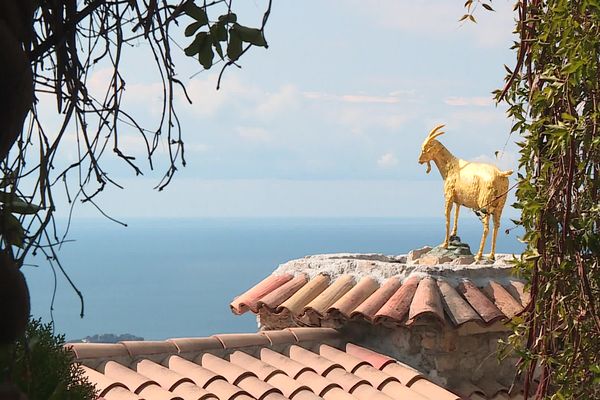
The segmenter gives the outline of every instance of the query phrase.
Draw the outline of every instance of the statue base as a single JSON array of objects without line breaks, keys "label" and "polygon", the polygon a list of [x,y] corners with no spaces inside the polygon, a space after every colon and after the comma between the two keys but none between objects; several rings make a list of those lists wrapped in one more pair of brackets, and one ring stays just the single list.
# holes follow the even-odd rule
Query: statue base
[{"label": "statue base", "polygon": [[[450,237],[448,248],[445,248],[440,245],[432,248],[428,246],[410,252],[407,261],[410,263],[422,265],[438,265],[443,264],[462,265],[466,265],[475,263],[475,258],[470,249],[470,246],[466,243],[462,242],[459,236],[454,235]],[[492,260],[483,259],[478,262],[478,264],[493,264]]]}]

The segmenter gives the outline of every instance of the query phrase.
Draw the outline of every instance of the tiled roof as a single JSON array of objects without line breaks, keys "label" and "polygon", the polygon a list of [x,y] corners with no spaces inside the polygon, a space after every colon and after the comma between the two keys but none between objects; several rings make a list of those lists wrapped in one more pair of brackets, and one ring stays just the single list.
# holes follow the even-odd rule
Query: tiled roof
[{"label": "tiled roof", "polygon": [[374,277],[367,275],[358,278],[352,274],[341,274],[332,278],[325,274],[317,274],[310,278],[304,273],[274,273],[231,302],[231,310],[238,315],[246,312],[289,315],[301,321],[303,325],[318,326],[322,320],[361,320],[376,324],[385,323],[411,325],[425,319],[432,319],[456,328],[468,322],[486,326],[500,320],[506,320],[521,311],[528,301],[528,295],[524,290],[524,284],[507,276],[476,281],[461,277],[448,277],[424,274],[413,274],[406,277],[396,276],[388,277],[380,283]]},{"label": "tiled roof", "polygon": [[[458,396],[425,378],[420,372],[387,356],[344,341],[336,330],[325,328],[291,328],[279,331],[265,331],[254,334],[226,334],[209,337],[173,339],[162,341],[135,341],[112,344],[79,343],[70,345],[77,362],[81,363],[87,377],[98,387],[99,397],[108,400],[202,400],[286,400],[316,400],[320,398],[327,400],[428,400],[459,400]],[[464,393],[475,399],[487,398],[510,399],[505,388],[500,386],[485,397],[476,397],[484,393],[479,387],[469,384]]]}]

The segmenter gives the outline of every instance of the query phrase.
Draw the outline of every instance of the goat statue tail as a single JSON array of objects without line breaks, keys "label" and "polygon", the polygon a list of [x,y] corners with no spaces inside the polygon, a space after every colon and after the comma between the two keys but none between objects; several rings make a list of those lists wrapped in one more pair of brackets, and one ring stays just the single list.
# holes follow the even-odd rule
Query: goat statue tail
[{"label": "goat statue tail", "polygon": [[502,177],[508,177],[513,174],[513,170],[508,170],[506,171],[501,171],[500,174]]}]

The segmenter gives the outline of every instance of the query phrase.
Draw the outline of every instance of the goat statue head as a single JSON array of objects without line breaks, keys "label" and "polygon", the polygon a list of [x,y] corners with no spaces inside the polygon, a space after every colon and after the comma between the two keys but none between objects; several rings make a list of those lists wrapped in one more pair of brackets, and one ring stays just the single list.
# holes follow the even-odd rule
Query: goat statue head
[{"label": "goat statue head", "polygon": [[432,161],[435,150],[435,143],[437,143],[436,138],[444,133],[444,131],[438,131],[446,125],[438,125],[432,130],[424,141],[422,145],[421,152],[418,160],[419,164],[427,163],[426,173],[429,173],[431,170],[431,166],[430,162]]}]

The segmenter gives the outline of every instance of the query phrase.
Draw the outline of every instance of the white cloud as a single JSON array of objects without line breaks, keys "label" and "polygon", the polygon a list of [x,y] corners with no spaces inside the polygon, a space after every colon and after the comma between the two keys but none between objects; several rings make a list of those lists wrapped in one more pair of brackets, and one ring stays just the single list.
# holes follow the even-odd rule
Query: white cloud
[{"label": "white cloud", "polygon": [[400,90],[391,92],[387,95],[374,95],[361,93],[357,94],[344,94],[340,95],[336,94],[321,92],[303,92],[302,94],[306,99],[313,100],[338,101],[343,103],[366,104],[397,104],[403,101],[412,99],[415,94],[415,90],[405,91]]},{"label": "white cloud", "polygon": [[278,91],[273,93],[266,93],[257,98],[258,104],[254,111],[256,116],[262,119],[271,119],[277,116],[280,116],[297,106],[301,97],[300,93],[294,85],[288,85],[290,84],[281,86]]},{"label": "white cloud", "polygon": [[377,1],[376,7],[373,3],[354,0],[350,2],[346,0],[344,4],[350,3],[354,12],[369,19],[368,23],[374,23],[387,29],[396,30],[434,37],[451,34],[464,34],[467,40],[472,40],[478,45],[485,47],[495,47],[509,45],[514,27],[514,15],[511,2],[493,2],[496,12],[487,12],[480,7],[474,12],[479,23],[475,24],[468,22],[459,24],[458,20],[466,12],[462,2],[443,0],[420,0],[406,1],[384,0]]},{"label": "white cloud", "polygon": [[271,137],[267,130],[259,127],[248,127],[240,126],[235,129],[240,137],[246,140],[257,142],[267,142],[271,140]]},{"label": "white cloud", "polygon": [[378,166],[382,168],[391,168],[397,165],[398,165],[399,162],[397,158],[393,153],[389,152],[384,154],[377,160],[377,162]]},{"label": "white cloud", "polygon": [[515,153],[504,151],[499,150],[497,156],[490,156],[486,154],[482,154],[474,158],[472,161],[477,162],[481,162],[491,164],[496,166],[501,170],[516,170],[518,165],[517,159],[517,155]]},{"label": "white cloud", "polygon": [[451,96],[444,99],[444,103],[451,106],[473,106],[484,107],[489,106],[494,104],[494,101],[492,97],[465,97]]}]

